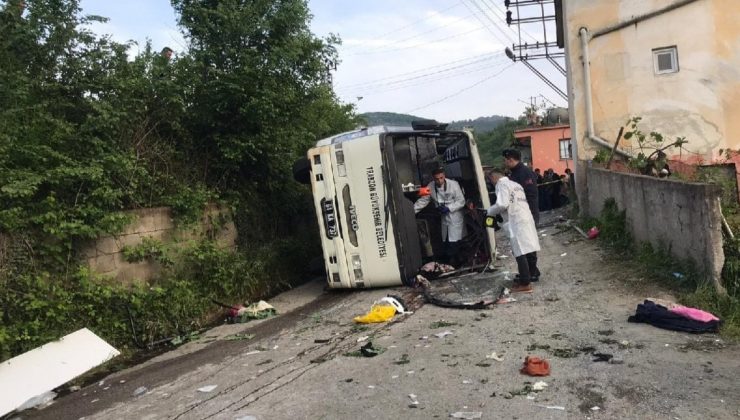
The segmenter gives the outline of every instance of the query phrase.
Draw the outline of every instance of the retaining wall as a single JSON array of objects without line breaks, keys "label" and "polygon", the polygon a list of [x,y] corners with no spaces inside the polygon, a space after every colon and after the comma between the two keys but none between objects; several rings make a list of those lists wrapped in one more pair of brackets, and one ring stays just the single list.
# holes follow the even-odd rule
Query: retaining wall
[{"label": "retaining wall", "polygon": [[[113,277],[117,281],[128,283],[136,280],[147,281],[154,279],[159,275],[162,267],[155,261],[146,260],[134,263],[126,262],[122,251],[125,246],[134,247],[142,243],[144,238],[150,238],[160,241],[167,246],[185,246],[185,244],[203,239],[210,234],[221,247],[235,247],[237,235],[236,228],[228,211],[214,206],[209,206],[198,224],[184,228],[178,227],[173,219],[171,208],[165,207],[133,210],[128,212],[135,216],[135,221],[131,224],[119,235],[102,237],[81,246],[79,254],[92,270],[100,274]],[[215,221],[224,216],[225,223]]]},{"label": "retaining wall", "polygon": [[721,218],[719,199],[721,191],[718,186],[706,184],[682,182],[639,175],[613,172],[598,168],[587,168],[588,214],[593,217],[598,217],[607,198],[614,198],[620,210],[626,210],[627,228],[637,242],[648,242],[657,247],[664,247],[676,258],[693,260],[708,279],[719,284],[724,260]]}]

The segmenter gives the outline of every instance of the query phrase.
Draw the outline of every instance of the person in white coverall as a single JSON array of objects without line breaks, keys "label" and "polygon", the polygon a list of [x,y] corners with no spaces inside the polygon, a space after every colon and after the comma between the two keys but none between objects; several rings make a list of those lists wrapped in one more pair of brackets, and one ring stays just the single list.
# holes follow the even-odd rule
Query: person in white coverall
[{"label": "person in white coverall", "polygon": [[541,250],[533,216],[530,210],[523,187],[518,183],[511,180],[498,171],[491,171],[488,176],[492,184],[495,185],[496,203],[487,210],[488,216],[502,215],[504,222],[502,226],[509,236],[513,254],[516,259],[519,273],[511,292],[529,293],[533,291],[530,282],[535,278],[539,279],[540,272],[537,267],[537,251]]},{"label": "person in white coverall", "polygon": [[428,185],[429,195],[420,197],[414,204],[414,210],[416,215],[431,202],[433,201],[441,216],[441,233],[442,239],[445,245],[445,253],[446,263],[455,266],[459,264],[458,257],[460,242],[464,235],[464,215],[463,210],[465,203],[465,199],[463,191],[458,182],[450,179],[446,179],[444,169],[439,168],[432,172],[434,180]]}]

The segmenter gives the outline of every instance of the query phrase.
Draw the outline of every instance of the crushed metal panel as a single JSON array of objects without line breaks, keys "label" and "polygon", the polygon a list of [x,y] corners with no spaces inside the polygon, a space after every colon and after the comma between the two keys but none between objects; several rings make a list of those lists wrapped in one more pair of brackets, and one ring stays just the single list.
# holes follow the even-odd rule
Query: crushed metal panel
[{"label": "crushed metal panel", "polygon": [[24,353],[0,364],[0,416],[7,414],[23,404],[30,399],[53,389],[65,383],[120,354],[120,352],[89,330],[84,328],[60,339]]}]

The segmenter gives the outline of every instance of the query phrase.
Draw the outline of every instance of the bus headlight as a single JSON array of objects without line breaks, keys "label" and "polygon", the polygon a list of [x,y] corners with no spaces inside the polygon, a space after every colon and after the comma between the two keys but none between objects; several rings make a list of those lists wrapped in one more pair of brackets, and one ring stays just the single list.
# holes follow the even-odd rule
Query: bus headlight
[{"label": "bus headlight", "polygon": [[363,278],[363,273],[362,271],[360,255],[358,254],[354,254],[351,256],[352,266],[354,270],[354,274],[355,280],[362,280]]}]

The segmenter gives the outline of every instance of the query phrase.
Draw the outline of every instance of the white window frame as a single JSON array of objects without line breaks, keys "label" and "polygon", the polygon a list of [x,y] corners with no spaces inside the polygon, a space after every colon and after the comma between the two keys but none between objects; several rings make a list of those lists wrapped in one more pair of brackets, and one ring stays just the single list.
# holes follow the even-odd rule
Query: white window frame
[{"label": "white window frame", "polygon": [[[570,138],[562,138],[560,139],[559,140],[559,156],[560,160],[571,160],[572,158],[572,152],[571,148],[572,146],[572,139]],[[563,151],[564,151],[562,146],[564,142],[567,146],[565,149],[566,155],[564,158]]]},{"label": "white window frame", "polygon": [[[679,70],[679,65],[677,47],[675,46],[666,47],[656,48],[652,50],[653,55],[654,73],[657,75],[677,73]],[[671,57],[671,69],[660,70],[658,63],[658,56],[666,53],[670,53]]]}]

